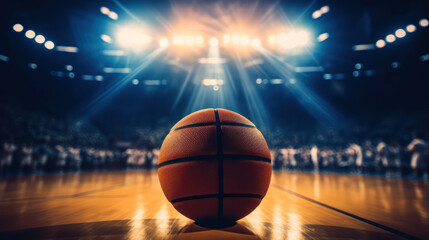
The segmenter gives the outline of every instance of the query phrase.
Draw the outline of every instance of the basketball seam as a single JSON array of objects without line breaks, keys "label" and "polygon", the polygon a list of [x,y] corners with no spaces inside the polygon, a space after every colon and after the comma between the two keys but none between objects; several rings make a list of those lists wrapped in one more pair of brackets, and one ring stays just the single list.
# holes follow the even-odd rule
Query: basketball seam
[{"label": "basketball seam", "polygon": [[[183,129],[196,127],[207,126],[217,126],[218,123],[216,122],[209,122],[205,123],[198,123],[186,125],[172,129],[170,132],[171,132]],[[257,129],[256,126],[251,125],[242,123],[232,122],[227,121],[223,121],[219,123],[222,126],[238,126],[252,128]]]},{"label": "basketball seam", "polygon": [[223,217],[223,201],[224,195],[223,197],[224,192],[223,179],[223,156],[222,135],[222,131],[220,121],[219,113],[217,109],[214,109],[214,111],[216,122],[217,142],[218,165],[218,175],[219,183],[218,181],[219,186],[218,193],[218,220],[221,220]]},{"label": "basketball seam", "polygon": [[[214,160],[218,158],[218,157],[217,153],[216,155],[203,155],[188,157],[174,159],[163,162],[159,164],[158,163],[158,168],[164,167],[164,166],[178,163],[195,161],[210,160]],[[239,160],[256,161],[270,163],[271,165],[271,159],[263,157],[251,155],[231,154],[223,154],[223,159],[234,160]]]},{"label": "basketball seam", "polygon": [[[218,198],[219,196],[219,194],[206,194],[202,195],[196,195],[190,196],[174,199],[170,202],[173,203],[174,205],[174,203],[192,200],[201,199],[214,198]],[[224,193],[223,196],[223,198],[235,198],[233,197],[240,198],[253,198],[262,199],[263,197],[262,195],[249,193]]]}]

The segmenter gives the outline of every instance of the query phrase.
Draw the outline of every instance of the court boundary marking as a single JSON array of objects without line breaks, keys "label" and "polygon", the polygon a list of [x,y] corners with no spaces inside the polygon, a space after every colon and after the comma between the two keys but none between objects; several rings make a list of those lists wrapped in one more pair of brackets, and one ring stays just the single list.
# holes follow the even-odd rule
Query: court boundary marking
[{"label": "court boundary marking", "polygon": [[282,187],[276,184],[272,184],[272,186],[283,191],[296,196],[303,199],[311,202],[321,206],[337,212],[366,223],[381,229],[392,233],[401,237],[403,237],[407,239],[421,239],[419,238],[414,236],[396,229],[392,228],[376,222],[370,220],[353,214],[342,210],[323,203],[305,196],[290,190]]}]

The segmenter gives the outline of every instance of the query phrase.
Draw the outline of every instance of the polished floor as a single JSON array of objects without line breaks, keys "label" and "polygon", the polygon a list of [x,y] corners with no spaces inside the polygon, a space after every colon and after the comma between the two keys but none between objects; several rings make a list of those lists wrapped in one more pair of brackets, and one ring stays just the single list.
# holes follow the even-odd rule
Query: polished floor
[{"label": "polished floor", "polygon": [[0,179],[0,239],[429,239],[429,181],[422,181],[352,175],[279,172],[274,173],[269,191],[259,207],[251,214],[232,226],[221,228],[213,228],[201,227],[179,214],[164,197],[155,172],[128,171],[124,172],[79,173],[30,176]]}]

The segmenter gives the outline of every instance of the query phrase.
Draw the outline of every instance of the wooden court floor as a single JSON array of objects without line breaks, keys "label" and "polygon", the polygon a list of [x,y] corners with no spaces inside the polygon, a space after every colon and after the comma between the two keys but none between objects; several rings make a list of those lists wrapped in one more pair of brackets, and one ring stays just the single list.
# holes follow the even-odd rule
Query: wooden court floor
[{"label": "wooden court floor", "polygon": [[123,172],[77,173],[18,177],[0,179],[0,239],[429,239],[429,182],[353,175],[275,172],[272,179],[270,189],[259,207],[251,214],[233,226],[217,229],[198,226],[190,220],[179,214],[165,198],[158,182],[156,172],[127,171]]}]

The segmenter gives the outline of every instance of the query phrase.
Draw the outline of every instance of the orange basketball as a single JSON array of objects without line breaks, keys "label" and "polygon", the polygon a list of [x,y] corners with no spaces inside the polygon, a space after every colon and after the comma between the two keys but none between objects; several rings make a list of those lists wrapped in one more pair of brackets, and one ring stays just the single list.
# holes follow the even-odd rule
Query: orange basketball
[{"label": "orange basketball", "polygon": [[187,217],[199,221],[233,221],[243,218],[254,210],[259,204],[265,195],[268,189],[272,173],[270,152],[264,137],[254,124],[244,117],[234,112],[222,109],[206,109],[192,113],[181,120],[174,126],[166,137],[160,149],[158,167],[158,174],[161,186],[166,197],[173,204],[174,208]]}]

